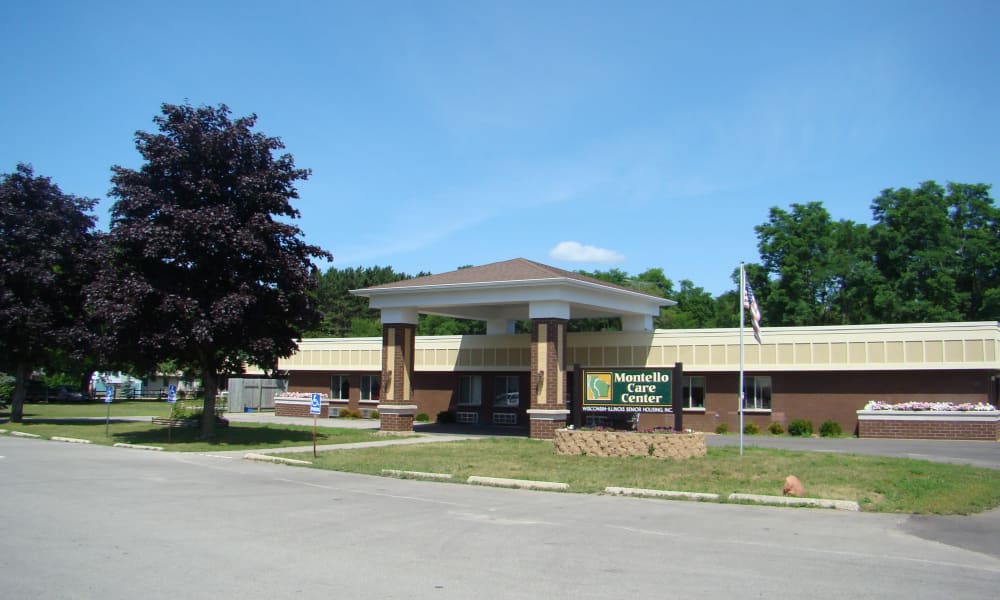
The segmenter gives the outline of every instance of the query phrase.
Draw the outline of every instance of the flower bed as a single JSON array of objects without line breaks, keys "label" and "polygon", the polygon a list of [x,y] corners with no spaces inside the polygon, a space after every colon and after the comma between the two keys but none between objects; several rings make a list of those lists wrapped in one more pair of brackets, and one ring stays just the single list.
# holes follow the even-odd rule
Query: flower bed
[{"label": "flower bed", "polygon": [[617,456],[650,456],[660,458],[683,459],[706,455],[704,433],[643,433],[620,431],[605,431],[560,429],[555,431],[554,443],[556,453],[562,455]]},{"label": "flower bed", "polygon": [[939,411],[980,412],[997,411],[996,407],[990,404],[984,403],[970,403],[956,404],[948,402],[911,402],[896,404],[891,404],[884,402],[872,400],[868,402],[864,408],[865,411]]},{"label": "flower bed", "polygon": [[1000,412],[993,406],[985,403],[967,404],[912,402],[892,405],[883,402],[871,401],[861,410],[857,411],[859,437],[881,438],[936,439],[999,441],[1000,437]]}]

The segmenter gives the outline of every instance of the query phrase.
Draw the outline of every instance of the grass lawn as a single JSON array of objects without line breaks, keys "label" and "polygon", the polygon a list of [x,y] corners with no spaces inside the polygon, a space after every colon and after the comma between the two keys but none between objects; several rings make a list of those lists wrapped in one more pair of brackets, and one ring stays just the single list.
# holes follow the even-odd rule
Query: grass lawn
[{"label": "grass lawn", "polygon": [[[111,420],[106,432],[105,418],[109,412],[105,403],[44,404],[25,404],[24,416],[34,421],[22,423],[0,423],[0,429],[35,434],[47,439],[55,436],[89,440],[96,444],[111,445],[118,443],[161,446],[168,450],[186,452],[235,451],[294,446],[308,446],[312,444],[313,428],[306,426],[236,423],[216,429],[216,439],[209,441],[197,440],[199,429],[174,427],[169,432],[169,445],[167,427],[146,422],[120,421],[115,417],[166,417],[170,410],[166,402],[116,402],[111,405]],[[369,430],[341,429],[323,427],[317,429],[317,445],[337,444],[381,440],[385,438]],[[68,419],[98,417],[92,421],[65,422],[49,421],[45,419]],[[4,418],[9,417],[9,410],[4,409],[0,414]]]},{"label": "grass lawn", "polygon": [[786,475],[794,474],[802,480],[808,497],[858,501],[864,511],[951,514],[969,514],[1000,507],[1000,471],[906,459],[748,448],[740,458],[738,448],[709,448],[707,457],[680,461],[659,460],[645,457],[617,458],[555,455],[551,442],[524,439],[506,438],[436,444],[361,449],[348,452],[325,452],[313,461],[314,467],[377,475],[384,469],[454,474],[461,482],[471,475],[565,482],[573,492],[596,493],[608,486],[718,493],[724,497],[731,493],[780,495]]},{"label": "grass lawn", "polygon": [[[105,417],[108,410],[107,404],[100,402],[85,402],[81,403],[24,403],[23,408],[25,418],[65,418],[88,417]],[[165,402],[137,401],[119,401],[111,404],[111,416],[168,416],[171,407]],[[9,418],[9,406],[0,411],[0,417]]]}]

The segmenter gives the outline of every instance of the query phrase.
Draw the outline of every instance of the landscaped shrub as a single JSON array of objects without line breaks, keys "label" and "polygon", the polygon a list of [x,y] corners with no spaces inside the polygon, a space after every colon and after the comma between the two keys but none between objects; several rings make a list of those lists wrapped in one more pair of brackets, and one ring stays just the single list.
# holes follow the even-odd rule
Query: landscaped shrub
[{"label": "landscaped shrub", "polygon": [[756,435],[760,433],[760,429],[756,424],[751,422],[752,423],[745,423],[743,431],[745,435]]},{"label": "landscaped shrub", "polygon": [[368,418],[375,419],[379,419],[379,413],[377,410],[369,411]]},{"label": "landscaped shrub", "polygon": [[12,376],[5,373],[0,373],[0,405],[7,404],[11,402],[15,386],[15,378]]},{"label": "landscaped shrub", "polygon": [[843,434],[841,426],[837,422],[830,420],[826,420],[821,425],[819,431],[821,436],[825,437],[839,436]]},{"label": "landscaped shrub", "polygon": [[429,416],[427,413],[421,412],[422,413],[417,413],[415,416],[415,421],[423,423],[429,422]]},{"label": "landscaped shrub", "polygon": [[363,415],[360,410],[356,409],[351,409],[350,414],[350,418],[360,419],[364,416]]},{"label": "landscaped shrub", "polygon": [[717,434],[725,434],[729,432],[728,425],[725,423],[721,423],[716,427],[715,432]]},{"label": "landscaped shrub", "polygon": [[811,421],[804,419],[797,419],[790,422],[788,428],[788,433],[793,436],[811,436],[813,432],[813,425]]},{"label": "landscaped shrub", "polygon": [[448,424],[456,422],[456,417],[454,412],[450,411],[440,411],[437,416],[437,422],[441,424]]},{"label": "landscaped shrub", "polygon": [[347,408],[341,408],[338,414],[340,418],[347,418],[351,417],[351,410]]},{"label": "landscaped shrub", "polygon": [[771,422],[768,428],[769,433],[773,435],[779,435],[783,434],[785,430],[781,423],[777,422]]}]

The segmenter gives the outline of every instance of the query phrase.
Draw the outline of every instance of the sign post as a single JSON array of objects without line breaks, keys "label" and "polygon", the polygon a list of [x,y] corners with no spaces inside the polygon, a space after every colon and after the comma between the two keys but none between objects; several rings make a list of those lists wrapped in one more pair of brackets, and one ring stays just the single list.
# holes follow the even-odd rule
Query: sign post
[{"label": "sign post", "polygon": [[176,401],[176,394],[177,390],[176,385],[172,384],[168,386],[167,397],[167,402],[170,409],[168,413],[168,420],[167,424],[168,432],[168,444],[170,444],[172,440],[173,409],[174,409]]},{"label": "sign post", "polygon": [[115,388],[112,386],[107,386],[104,403],[105,402],[107,406],[106,425],[106,438],[109,434],[109,430],[110,412],[111,404],[113,400],[115,392]]},{"label": "sign post", "polygon": [[317,432],[317,423],[318,415],[321,414],[321,410],[322,402],[320,393],[311,393],[310,413],[314,417],[313,440],[313,448],[314,458],[317,457],[317,448],[316,444]]}]

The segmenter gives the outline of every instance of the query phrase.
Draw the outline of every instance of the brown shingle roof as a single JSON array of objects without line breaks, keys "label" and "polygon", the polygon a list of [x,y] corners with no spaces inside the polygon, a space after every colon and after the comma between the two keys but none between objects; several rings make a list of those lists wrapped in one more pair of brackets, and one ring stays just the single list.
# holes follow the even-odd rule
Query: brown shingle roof
[{"label": "brown shingle roof", "polygon": [[500,282],[529,281],[552,279],[570,279],[634,293],[642,293],[633,289],[613,284],[594,278],[522,258],[515,259],[479,266],[469,267],[449,272],[431,275],[379,285],[367,288],[364,290],[403,289],[417,287],[443,285],[441,286]]}]

